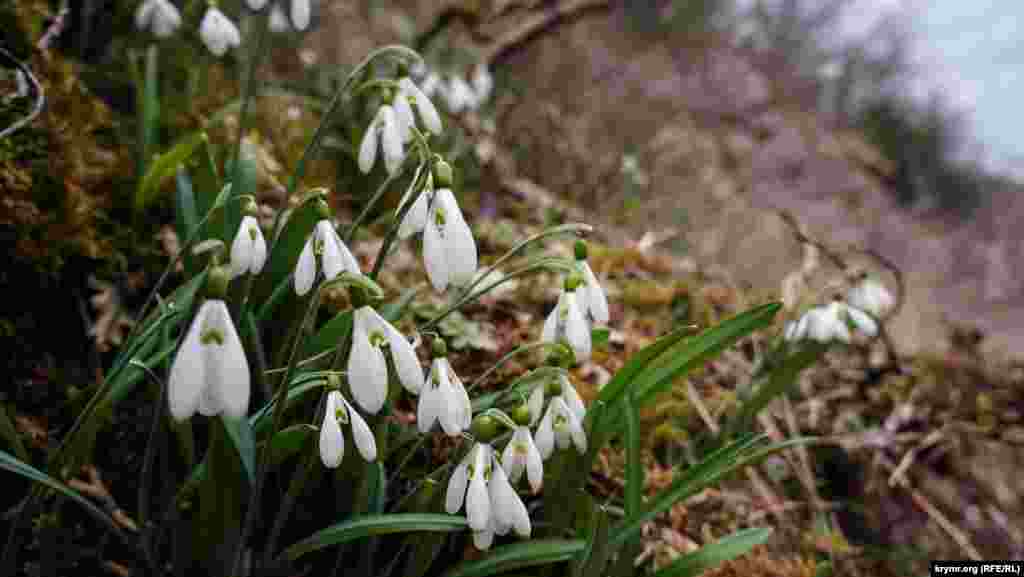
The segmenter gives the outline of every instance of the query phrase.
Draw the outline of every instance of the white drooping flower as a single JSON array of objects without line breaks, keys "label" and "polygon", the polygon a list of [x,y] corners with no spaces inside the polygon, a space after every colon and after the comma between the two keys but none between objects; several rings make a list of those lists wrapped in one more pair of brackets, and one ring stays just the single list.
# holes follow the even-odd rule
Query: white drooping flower
[{"label": "white drooping flower", "polygon": [[279,34],[284,33],[290,30],[290,23],[280,3],[274,3],[271,8],[268,21],[268,28],[272,33]]},{"label": "white drooping flower", "polygon": [[538,427],[535,437],[537,448],[544,459],[550,457],[556,444],[561,449],[567,449],[571,444],[576,446],[577,451],[581,454],[585,453],[587,449],[587,439],[581,421],[560,396],[552,399],[545,414]]},{"label": "white drooping flower", "polygon": [[870,277],[865,277],[859,284],[853,287],[847,292],[846,299],[850,306],[859,309],[879,318],[889,312],[895,304],[894,298],[882,283]]},{"label": "white drooping flower", "polygon": [[262,10],[265,6],[268,0],[246,0],[246,3],[249,8],[254,11],[258,11]]},{"label": "white drooping flower", "polygon": [[429,376],[421,389],[417,410],[418,428],[422,434],[430,431],[435,422],[439,422],[444,432],[450,436],[457,436],[470,427],[472,419],[472,406],[465,387],[452,368],[446,357],[440,356],[433,359]]},{"label": "white drooping flower", "polygon": [[375,162],[377,153],[378,143],[383,152],[385,167],[389,175],[394,175],[404,159],[403,140],[394,109],[391,105],[384,104],[380,107],[366,131],[361,142],[358,158],[358,164],[360,169],[364,174],[369,173]]},{"label": "white drooping flower", "polygon": [[452,191],[448,188],[441,188],[434,192],[430,201],[424,225],[423,252],[424,262],[428,277],[434,289],[441,293],[451,284],[459,285],[470,281],[477,270],[478,259],[477,248],[471,231],[463,216]]},{"label": "white drooping flower", "polygon": [[445,101],[448,108],[452,113],[457,114],[464,110],[476,108],[476,96],[470,85],[460,75],[453,75],[451,76],[444,92]]},{"label": "white drooping flower", "polygon": [[405,388],[414,394],[419,394],[423,386],[424,374],[414,349],[407,339],[370,306],[362,306],[353,312],[352,346],[347,367],[350,386],[356,402],[366,411],[374,415],[382,408],[386,398],[388,380],[387,363],[381,347],[385,344],[389,346],[399,380]]},{"label": "white drooping flower", "polygon": [[424,126],[433,134],[440,134],[443,128],[440,116],[429,97],[408,77],[403,77],[398,82],[398,89],[393,102],[396,117],[403,142],[407,142],[412,138],[411,129],[415,124],[415,116],[412,111],[414,107]]},{"label": "white drooping flower", "polygon": [[294,278],[296,293],[300,296],[305,295],[313,286],[317,274],[316,257],[320,256],[321,264],[325,277],[329,280],[335,278],[340,272],[345,271],[355,275],[361,274],[358,262],[341,239],[334,228],[328,220],[324,219],[318,222],[304,246],[297,263]]},{"label": "white drooping flower", "polygon": [[518,482],[525,470],[529,483],[534,494],[539,492],[543,483],[543,468],[542,457],[534,442],[533,437],[528,426],[519,425],[515,430],[512,437],[503,451],[501,461],[505,472],[513,483]]},{"label": "white drooping flower", "polygon": [[181,16],[179,11],[169,0],[144,0],[138,7],[135,14],[136,27],[141,31],[151,31],[157,38],[166,38],[172,35],[181,25]]},{"label": "white drooping flower", "polygon": [[267,248],[264,236],[257,220],[254,216],[246,215],[242,220],[231,246],[230,256],[231,262],[231,277],[235,278],[247,272],[254,275],[259,274],[264,266],[267,255]]},{"label": "white drooping flower", "polygon": [[175,357],[168,382],[169,411],[176,421],[188,420],[197,410],[206,417],[223,413],[234,418],[244,418],[248,408],[250,392],[250,373],[245,353],[224,301],[220,299],[208,299],[200,307]]},{"label": "white drooping flower", "polygon": [[587,360],[591,354],[591,333],[589,324],[579,304],[577,294],[578,288],[569,288],[570,283],[566,282],[568,286],[564,287],[556,306],[549,314],[544,323],[541,341],[555,343],[564,339],[573,350],[578,361]]},{"label": "white drooping flower", "polygon": [[351,426],[354,444],[362,457],[368,462],[375,461],[377,454],[375,438],[367,423],[339,392],[335,390],[328,394],[324,419],[321,428],[319,440],[319,450],[322,462],[326,467],[335,468],[339,466],[343,458],[345,442],[340,423],[347,423]]},{"label": "white drooping flower", "polygon": [[589,316],[596,324],[606,324],[609,319],[608,301],[605,293],[596,276],[586,260],[577,260],[577,267],[583,278],[583,285],[577,289],[578,303],[585,315]]},{"label": "white drooping flower", "polygon": [[202,41],[211,52],[218,57],[223,56],[229,48],[239,46],[241,41],[240,33],[236,25],[216,7],[210,6],[206,12],[200,24],[199,34]]},{"label": "white drooping flower", "polygon": [[860,333],[870,337],[877,335],[878,327],[875,320],[858,308],[852,307],[839,300],[834,300],[827,305],[816,307],[806,312],[798,321],[787,324],[784,333],[784,339],[791,342],[806,339],[814,340],[820,343],[827,343],[837,340],[850,344],[852,337],[848,322],[852,324]]},{"label": "white drooping flower", "polygon": [[310,0],[291,0],[290,5],[290,10],[291,22],[297,31],[304,31],[309,26],[311,11]]},{"label": "white drooping flower", "polygon": [[449,482],[446,497],[446,511],[450,514],[456,514],[465,505],[467,520],[473,532],[474,545],[479,549],[489,549],[495,534],[504,535],[513,528],[520,537],[529,537],[532,529],[527,509],[509,482],[501,463],[497,461],[489,444],[478,442],[456,469]]}]

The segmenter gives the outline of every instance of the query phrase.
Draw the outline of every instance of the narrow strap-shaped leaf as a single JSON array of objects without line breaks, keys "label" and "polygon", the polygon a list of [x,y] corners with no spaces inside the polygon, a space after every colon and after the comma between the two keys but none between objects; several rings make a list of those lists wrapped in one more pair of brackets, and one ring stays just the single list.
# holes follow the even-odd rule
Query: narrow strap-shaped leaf
[{"label": "narrow strap-shaped leaf", "polygon": [[755,390],[750,398],[741,404],[736,415],[730,423],[729,430],[732,435],[748,427],[755,416],[775,398],[782,394],[794,384],[800,372],[817,362],[823,356],[826,346],[815,343],[808,343],[806,347],[783,360],[782,364],[772,369],[770,373]]},{"label": "narrow strap-shaped leaf", "polygon": [[604,574],[604,570],[612,549],[608,544],[609,522],[608,513],[605,507],[599,507],[593,515],[590,532],[585,550],[579,555],[575,577],[595,577]]},{"label": "narrow strap-shaped leaf", "polygon": [[9,416],[5,405],[0,404],[0,436],[7,440],[14,451],[17,458],[23,461],[28,461],[29,457],[19,434]]},{"label": "narrow strap-shaped leaf", "polygon": [[189,134],[182,138],[171,148],[162,154],[157,155],[155,159],[150,165],[139,185],[136,193],[135,206],[136,211],[141,211],[155,199],[162,182],[174,175],[179,167],[185,163],[199,148],[207,138],[205,132],[200,131]]},{"label": "narrow strap-shaped leaf", "polygon": [[587,544],[583,540],[547,539],[545,540],[533,540],[494,548],[481,559],[461,562],[443,575],[445,577],[484,577],[518,569],[567,561],[584,550]]},{"label": "narrow strap-shaped leaf", "polygon": [[715,567],[722,563],[736,558],[748,552],[756,546],[765,543],[772,533],[772,528],[751,528],[736,532],[712,544],[704,546],[697,551],[688,554],[681,557],[668,566],[655,573],[654,577],[696,577],[705,571]]},{"label": "narrow strap-shaped leaf", "polygon": [[368,516],[340,523],[324,529],[289,547],[282,554],[293,561],[302,555],[328,547],[371,536],[408,532],[430,531],[435,532],[450,532],[459,531],[468,527],[468,523],[464,517],[435,514],[393,514],[389,515]]},{"label": "narrow strap-shaped leaf", "polygon": [[282,429],[275,434],[271,442],[271,449],[269,458],[271,467],[276,467],[286,460],[305,448],[310,440],[315,438],[318,433],[318,429],[312,425],[305,423],[301,423]]},{"label": "narrow strap-shaped leaf", "polygon": [[638,409],[631,403],[632,395],[626,395],[621,402],[625,416],[626,428],[625,438],[626,442],[626,464],[625,510],[627,519],[632,518],[639,514],[642,502],[644,467],[640,461],[641,444]]}]

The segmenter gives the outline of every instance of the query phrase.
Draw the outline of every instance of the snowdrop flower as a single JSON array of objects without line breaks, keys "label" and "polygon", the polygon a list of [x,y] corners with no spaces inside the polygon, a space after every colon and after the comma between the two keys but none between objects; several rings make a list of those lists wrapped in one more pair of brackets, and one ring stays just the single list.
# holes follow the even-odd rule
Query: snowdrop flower
[{"label": "snowdrop flower", "polygon": [[258,11],[262,10],[265,6],[268,0],[246,0],[246,3],[250,9],[250,10],[254,11]]},{"label": "snowdrop flower", "polygon": [[351,425],[354,443],[361,456],[368,462],[376,461],[377,451],[374,435],[363,418],[358,413],[344,398],[338,390],[329,392],[326,404],[326,410],[319,437],[319,450],[322,462],[327,468],[337,468],[343,459],[345,442],[339,423],[347,423]]},{"label": "snowdrop flower", "polygon": [[518,482],[525,470],[533,493],[537,494],[541,489],[543,482],[543,466],[541,454],[535,444],[529,426],[519,425],[515,430],[511,439],[506,446],[502,454],[501,462],[505,472],[513,483]]},{"label": "snowdrop flower", "polygon": [[868,315],[862,311],[838,300],[833,300],[830,304],[814,308],[808,311],[795,324],[791,323],[787,325],[784,336],[787,341],[792,341],[808,339],[823,343],[827,343],[838,340],[848,344],[852,338],[847,320],[860,332],[870,337],[876,336],[878,330],[877,323]]},{"label": "snowdrop flower", "polygon": [[423,387],[424,375],[413,347],[404,336],[368,305],[357,308],[353,314],[352,345],[347,367],[351,389],[357,403],[369,413],[375,414],[383,407],[387,394],[388,375],[386,359],[381,348],[385,343],[389,345],[399,380],[406,389],[418,395]]},{"label": "snowdrop flower", "polygon": [[179,11],[169,0],[144,0],[138,7],[135,14],[136,27],[141,31],[149,30],[158,38],[166,38],[172,35],[181,25],[181,16]]},{"label": "snowdrop flower", "polygon": [[894,298],[882,283],[865,275],[859,284],[853,287],[847,292],[846,299],[850,306],[866,312],[877,318],[885,315],[895,304]]},{"label": "snowdrop flower", "polygon": [[275,3],[271,8],[268,21],[268,29],[275,34],[279,34],[287,32],[290,28],[290,25],[288,19],[279,3]]},{"label": "snowdrop flower", "polygon": [[210,6],[202,19],[199,32],[201,40],[211,52],[218,57],[223,56],[230,47],[237,47],[241,41],[239,31],[235,24],[216,7]]},{"label": "snowdrop flower", "polygon": [[323,218],[317,224],[304,246],[297,263],[294,278],[296,293],[300,296],[305,295],[313,286],[317,271],[315,258],[319,255],[324,275],[328,280],[335,278],[343,270],[356,275],[361,274],[358,262],[341,239],[332,225],[327,219]]},{"label": "snowdrop flower", "polygon": [[386,169],[389,175],[394,175],[404,159],[403,140],[398,121],[394,109],[391,105],[385,104],[380,107],[365,133],[361,143],[358,158],[358,164],[361,171],[365,174],[370,172],[376,160],[378,141],[382,150]]},{"label": "snowdrop flower", "polygon": [[577,451],[581,454],[585,453],[587,449],[587,440],[581,422],[561,397],[555,397],[549,404],[547,410],[538,427],[535,439],[538,450],[544,459],[550,457],[556,444],[561,449],[566,449],[572,444],[576,446]]},{"label": "snowdrop flower", "polygon": [[432,133],[436,135],[442,132],[442,123],[437,110],[431,101],[423,91],[413,83],[409,77],[403,77],[398,82],[398,90],[393,102],[396,119],[399,125],[399,131],[403,141],[407,143],[412,137],[411,129],[415,124],[415,118],[412,111],[414,105],[419,117],[425,127]]},{"label": "snowdrop flower", "polygon": [[[250,392],[250,372],[242,345],[224,301],[218,298],[211,298],[204,302],[197,313],[173,362],[168,383],[169,410],[174,419],[180,421],[188,419],[197,411],[206,416],[213,416],[222,413],[234,418],[243,418],[248,408]],[[226,277],[223,281],[226,288]]]},{"label": "snowdrop flower", "polygon": [[585,360],[589,358],[591,353],[591,337],[590,328],[578,301],[577,290],[582,283],[582,279],[574,274],[567,279],[557,305],[549,314],[545,322],[542,333],[542,341],[555,343],[565,339],[573,350],[578,360]]},{"label": "snowdrop flower", "polygon": [[442,83],[441,77],[432,71],[427,73],[420,85],[421,91],[429,98],[433,97],[441,87]]},{"label": "snowdrop flower", "polygon": [[609,319],[608,303],[606,295],[596,276],[587,262],[588,251],[586,243],[579,239],[575,245],[576,266],[583,278],[583,284],[577,291],[578,304],[585,315],[588,315],[596,324],[606,324]]},{"label": "snowdrop flower", "polygon": [[291,0],[290,7],[291,24],[299,31],[304,31],[309,26],[311,9],[310,0]]},{"label": "snowdrop flower", "polygon": [[230,254],[231,270],[231,275],[233,279],[247,272],[254,275],[259,274],[264,266],[267,255],[267,248],[264,236],[257,220],[254,214],[246,214],[243,218],[231,246]]},{"label": "snowdrop flower", "polygon": [[474,545],[479,549],[488,549],[492,543],[494,534],[505,535],[512,528],[520,537],[529,537],[532,529],[527,509],[510,483],[501,465],[494,456],[492,447],[486,443],[477,443],[453,474],[449,482],[446,498],[446,511],[450,514],[456,514],[465,503],[467,519],[473,532]]},{"label": "snowdrop flower", "polygon": [[441,188],[432,195],[424,225],[423,254],[426,271],[432,286],[439,292],[445,291],[449,284],[463,284],[471,280],[477,269],[478,259],[477,248],[471,231],[463,216],[452,191],[448,188]]},{"label": "snowdrop flower", "polygon": [[456,75],[452,75],[449,80],[448,86],[444,94],[446,103],[449,110],[453,113],[457,114],[465,110],[474,108],[476,104],[476,99],[473,90],[467,82],[460,76]]},{"label": "snowdrop flower", "polygon": [[452,368],[446,357],[446,348],[442,340],[436,339],[434,343],[434,358],[430,371],[430,375],[421,391],[417,409],[418,428],[422,434],[430,431],[435,422],[439,422],[444,432],[450,436],[457,436],[470,427],[472,420],[472,409],[470,400],[463,384]]},{"label": "snowdrop flower", "polygon": [[555,398],[560,398],[576,417],[578,421],[582,423],[586,413],[586,407],[566,374],[560,374],[557,380],[549,382],[546,386],[538,386],[534,388],[528,400],[527,405],[530,417],[530,425],[534,424],[541,418],[545,393]]}]

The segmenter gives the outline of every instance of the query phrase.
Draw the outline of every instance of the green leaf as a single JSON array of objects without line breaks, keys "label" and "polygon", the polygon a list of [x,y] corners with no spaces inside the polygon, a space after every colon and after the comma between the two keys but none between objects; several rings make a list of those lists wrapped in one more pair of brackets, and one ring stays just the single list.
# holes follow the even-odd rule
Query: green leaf
[{"label": "green leaf", "polygon": [[395,533],[414,532],[450,532],[459,531],[468,527],[468,522],[462,517],[448,515],[411,513],[407,514],[379,515],[360,518],[340,523],[324,529],[289,547],[283,552],[284,556],[293,561],[304,554],[351,541],[368,537]]},{"label": "green leaf", "polygon": [[716,326],[705,330],[699,334],[674,346],[660,356],[637,376],[635,393],[638,406],[642,406],[656,395],[669,387],[674,379],[694,368],[756,330],[768,326],[781,306],[781,303],[770,303],[755,308],[728,319]]},{"label": "green leaf", "polygon": [[751,397],[740,405],[738,412],[731,422],[729,428],[730,433],[734,434],[750,426],[754,417],[774,399],[783,394],[795,383],[800,372],[819,361],[828,346],[815,343],[809,343],[796,353],[785,358],[780,365],[771,369],[766,379],[762,379]]},{"label": "green leaf", "polygon": [[140,212],[154,200],[163,182],[177,173],[179,167],[185,163],[208,138],[205,132],[199,131],[182,137],[174,146],[163,154],[159,154],[149,166],[136,191],[135,204],[136,211]]},{"label": "green leaf", "polygon": [[121,536],[121,531],[112,518],[78,493],[64,484],[16,458],[5,451],[0,451],[0,469],[6,470],[43,485],[59,492],[81,506],[93,517]]},{"label": "green leaf", "polygon": [[235,419],[221,414],[221,419],[225,429],[239,457],[250,482],[251,483],[255,481],[255,445],[252,428],[248,419],[244,418]]},{"label": "green leaf", "polygon": [[352,329],[352,310],[350,309],[338,314],[324,324],[312,337],[308,338],[304,344],[301,358],[305,359],[322,353],[326,351],[336,349],[341,342],[348,336]]},{"label": "green leaf", "polygon": [[591,528],[585,549],[578,558],[576,569],[574,573],[575,577],[593,577],[604,575],[607,561],[612,550],[608,543],[609,519],[607,509],[602,506],[597,509],[591,521]]},{"label": "green leaf", "polygon": [[710,545],[705,546],[694,552],[681,557],[671,564],[656,573],[654,577],[696,577],[705,571],[714,568],[722,563],[736,558],[748,552],[756,546],[765,543],[773,532],[771,528],[751,528],[736,532]]},{"label": "green leaf", "polygon": [[420,287],[413,287],[403,291],[399,298],[384,304],[379,307],[377,311],[387,322],[395,323],[403,316],[413,299],[420,291]]},{"label": "green leaf", "polygon": [[315,426],[303,423],[290,426],[277,432],[271,441],[270,466],[276,467],[306,447],[308,441],[317,435],[318,430]]},{"label": "green leaf", "polygon": [[686,499],[718,481],[734,471],[755,463],[780,450],[808,442],[805,438],[781,442],[764,447],[759,446],[768,439],[766,435],[749,435],[715,451],[699,463],[687,469],[667,488],[658,494],[653,500],[639,515],[625,519],[612,532],[611,541],[612,545],[619,545],[638,534],[643,524],[658,515],[669,510],[676,502]]},{"label": "green leaf", "polygon": [[223,417],[210,419],[210,441],[205,460],[205,474],[199,487],[199,506],[193,529],[193,547],[196,557],[202,560],[209,574],[227,574],[240,533],[247,500],[245,481],[246,473],[244,439],[238,429],[237,422]]},{"label": "green leaf", "polygon": [[29,457],[19,434],[9,416],[5,405],[0,404],[0,437],[6,439],[14,451],[18,459],[25,461],[29,461]]},{"label": "green leaf", "polygon": [[632,518],[639,514],[642,503],[644,468],[641,458],[641,438],[638,409],[631,401],[631,395],[627,395],[621,402],[625,416],[626,428],[625,434],[626,448],[626,468],[625,504],[626,518]]},{"label": "green leaf", "polygon": [[[195,194],[192,185],[192,181],[184,167],[178,166],[176,173],[175,216],[177,237],[183,242],[191,237],[198,225],[199,219],[196,207]],[[195,259],[189,250],[182,255],[182,262],[186,275],[190,277],[195,275]]]},{"label": "green leaf", "polygon": [[532,540],[494,548],[481,559],[462,562],[444,574],[444,577],[483,577],[523,568],[556,563],[569,560],[586,549],[586,544],[583,540],[547,539],[545,540]]}]

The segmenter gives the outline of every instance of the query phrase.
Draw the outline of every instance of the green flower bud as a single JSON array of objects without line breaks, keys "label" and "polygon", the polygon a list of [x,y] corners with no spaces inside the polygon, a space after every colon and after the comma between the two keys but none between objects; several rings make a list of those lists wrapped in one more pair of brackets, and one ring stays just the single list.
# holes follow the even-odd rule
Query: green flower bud
[{"label": "green flower bud", "polygon": [[205,291],[207,298],[224,300],[226,298],[231,277],[228,268],[223,266],[215,266],[211,268],[206,282]]},{"label": "green flower bud", "polygon": [[584,283],[582,276],[574,272],[565,279],[564,286],[564,290],[569,291],[574,291],[580,286]]},{"label": "green flower bud", "polygon": [[440,337],[435,337],[432,342],[432,356],[436,358],[447,357],[447,347],[445,341]]},{"label": "green flower bud", "polygon": [[439,158],[435,162],[433,168],[433,175],[436,186],[440,188],[449,188],[452,186],[453,178],[453,169],[447,162]]},{"label": "green flower bud", "polygon": [[246,216],[259,217],[259,209],[258,205],[253,198],[246,198],[242,205],[242,214]]},{"label": "green flower bud", "polygon": [[490,442],[499,432],[499,424],[497,420],[490,416],[486,415],[480,415],[473,419],[471,426],[471,432],[478,442]]},{"label": "green flower bud", "polygon": [[331,216],[331,210],[329,205],[323,198],[319,198],[316,202],[315,209],[320,220],[329,219]]},{"label": "green flower bud", "polygon": [[545,384],[545,392],[546,396],[559,396],[562,392],[562,384],[560,379],[554,379]]},{"label": "green flower bud", "polygon": [[522,426],[530,425],[531,417],[528,405],[524,403],[516,407],[512,412],[511,417],[516,424]]}]

